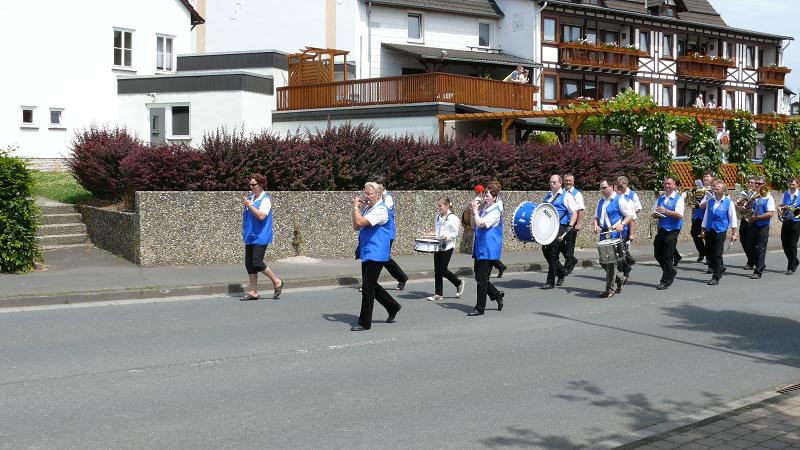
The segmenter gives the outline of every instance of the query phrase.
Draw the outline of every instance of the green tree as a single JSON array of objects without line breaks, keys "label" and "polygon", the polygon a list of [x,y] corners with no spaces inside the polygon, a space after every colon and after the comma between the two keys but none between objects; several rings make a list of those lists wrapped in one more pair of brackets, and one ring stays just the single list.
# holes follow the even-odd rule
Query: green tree
[{"label": "green tree", "polygon": [[9,152],[0,150],[0,272],[24,272],[32,269],[36,260],[41,260],[36,239],[37,217],[37,210],[31,198],[31,192],[33,181],[30,171],[23,160],[11,156]]},{"label": "green tree", "polygon": [[710,171],[714,173],[719,173],[722,156],[721,149],[717,141],[715,129],[707,122],[700,122],[693,120],[690,131],[692,138],[688,145],[689,153],[689,161],[696,177],[700,177],[705,171]]},{"label": "green tree", "polygon": [[763,163],[769,181],[775,186],[782,186],[791,178],[792,174],[790,166],[790,133],[786,126],[782,124],[778,125],[770,125],[764,135],[764,139],[765,153]]},{"label": "green tree", "polygon": [[[647,116],[644,124],[643,143],[643,148],[646,150],[653,160],[654,169],[656,173],[654,180],[659,183],[667,176],[674,176],[672,168],[672,155],[669,145],[669,133],[672,129],[673,124],[671,118],[667,115],[661,112],[657,112]],[[661,186],[648,186],[648,188],[658,189]]]},{"label": "green tree", "polygon": [[650,96],[641,96],[632,89],[628,88],[619,93],[608,103],[607,108],[612,111],[603,117],[605,122],[605,128],[611,130],[618,130],[624,137],[624,144],[626,148],[632,149],[635,145],[636,139],[641,128],[645,126],[649,114],[649,110],[657,106]]},{"label": "green tree", "polygon": [[754,173],[754,167],[751,156],[753,149],[758,145],[757,133],[752,120],[752,116],[747,112],[739,111],[735,118],[725,121],[730,134],[730,147],[728,153],[728,162],[737,164],[739,177],[745,178]]}]

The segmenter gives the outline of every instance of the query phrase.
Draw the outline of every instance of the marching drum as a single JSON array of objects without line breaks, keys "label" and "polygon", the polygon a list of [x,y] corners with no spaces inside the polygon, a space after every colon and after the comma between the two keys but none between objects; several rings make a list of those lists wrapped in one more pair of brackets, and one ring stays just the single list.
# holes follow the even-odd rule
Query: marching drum
[{"label": "marching drum", "polygon": [[444,241],[441,241],[434,238],[415,238],[415,251],[419,252],[428,253],[432,253],[442,251],[444,250]]},{"label": "marching drum", "polygon": [[619,261],[625,258],[624,244],[623,240],[619,238],[608,239],[597,242],[597,247],[599,255],[599,260],[600,264],[615,264]]},{"label": "marching drum", "polygon": [[557,237],[559,230],[559,217],[557,211],[553,205],[549,203],[526,202],[519,205],[514,212],[514,219],[513,228],[515,237],[521,241],[537,243],[541,245],[547,245],[553,242]]}]

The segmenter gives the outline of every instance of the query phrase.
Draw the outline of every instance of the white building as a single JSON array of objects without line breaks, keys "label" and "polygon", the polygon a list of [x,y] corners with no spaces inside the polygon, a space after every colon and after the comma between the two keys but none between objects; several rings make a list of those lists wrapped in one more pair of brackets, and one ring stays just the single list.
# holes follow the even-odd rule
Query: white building
[{"label": "white building", "polygon": [[76,2],[45,0],[3,1],[0,10],[0,53],[6,62],[0,86],[0,147],[17,147],[19,156],[35,158],[58,158],[66,154],[74,132],[92,124],[117,125],[117,80],[118,76],[167,74],[175,72],[175,55],[191,51],[191,27],[204,21],[187,0],[83,0]]}]

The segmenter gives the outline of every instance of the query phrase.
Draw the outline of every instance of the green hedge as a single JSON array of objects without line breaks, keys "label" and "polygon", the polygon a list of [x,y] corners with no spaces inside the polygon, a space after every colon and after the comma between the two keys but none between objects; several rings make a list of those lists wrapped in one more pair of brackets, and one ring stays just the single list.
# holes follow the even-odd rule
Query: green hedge
[{"label": "green hedge", "polygon": [[23,272],[31,270],[40,256],[36,239],[37,219],[37,210],[30,196],[33,180],[30,171],[22,160],[12,157],[6,152],[0,151],[0,272]]}]

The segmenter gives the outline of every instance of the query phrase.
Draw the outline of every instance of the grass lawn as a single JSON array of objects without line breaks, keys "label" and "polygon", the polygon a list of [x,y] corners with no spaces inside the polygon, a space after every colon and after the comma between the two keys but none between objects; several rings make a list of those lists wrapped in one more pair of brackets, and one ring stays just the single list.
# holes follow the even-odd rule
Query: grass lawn
[{"label": "grass lawn", "polygon": [[91,198],[91,194],[80,186],[70,172],[46,172],[34,171],[32,174],[34,180],[33,193],[34,196],[40,196],[68,204],[84,203]]}]

